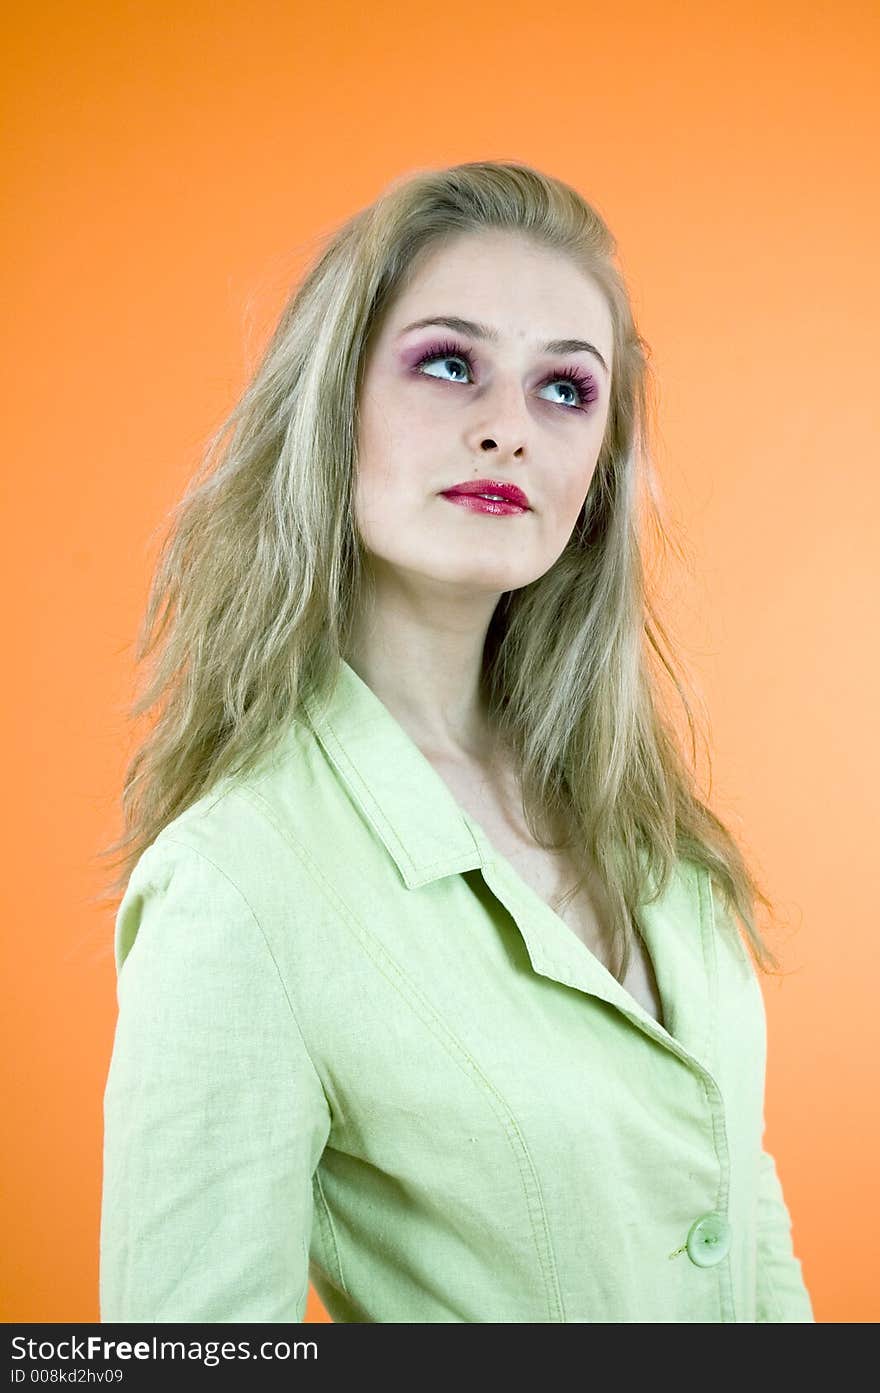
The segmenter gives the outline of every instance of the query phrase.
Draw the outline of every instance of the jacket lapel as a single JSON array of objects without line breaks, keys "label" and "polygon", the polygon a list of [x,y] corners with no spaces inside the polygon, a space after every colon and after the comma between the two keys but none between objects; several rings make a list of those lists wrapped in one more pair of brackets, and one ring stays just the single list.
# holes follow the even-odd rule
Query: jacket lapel
[{"label": "jacket lapel", "polygon": [[660,1025],[613,976],[581,940],[494,849],[479,826],[458,803],[447,784],[369,686],[342,660],[334,689],[323,705],[312,699],[306,705],[314,733],[365,820],[381,839],[407,888],[415,890],[439,878],[480,868],[486,883],[517,924],[535,972],[611,1004],[647,1035],[682,1057],[707,1067],[715,976],[708,926],[712,922],[705,871],[682,860],[661,895],[638,906],[638,921],[652,962],[663,1007],[664,1026]]}]

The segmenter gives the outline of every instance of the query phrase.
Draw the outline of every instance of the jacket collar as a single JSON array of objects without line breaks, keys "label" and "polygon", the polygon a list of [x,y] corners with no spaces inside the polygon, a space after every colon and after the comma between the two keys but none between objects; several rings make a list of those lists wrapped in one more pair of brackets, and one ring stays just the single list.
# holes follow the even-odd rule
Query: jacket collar
[{"label": "jacket collar", "polygon": [[684,1056],[707,1062],[711,1057],[712,1024],[708,1001],[714,989],[713,913],[707,874],[681,861],[664,894],[656,899],[652,888],[638,910],[639,925],[651,955],[663,1002],[665,1029],[656,1023],[559,918],[492,848],[481,828],[466,813],[436,770],[378,697],[345,660],[341,660],[335,683],[324,704],[309,697],[305,705],[314,734],[368,823],[376,830],[408,888],[416,888],[446,876],[478,868],[518,924],[536,972],[604,999],[628,1014],[644,1031]]},{"label": "jacket collar", "polygon": [[478,868],[483,860],[469,818],[439,774],[381,700],[345,660],[341,659],[333,689],[324,705],[311,696],[305,704],[316,737],[367,819],[383,842],[408,888],[415,888],[447,875]]}]

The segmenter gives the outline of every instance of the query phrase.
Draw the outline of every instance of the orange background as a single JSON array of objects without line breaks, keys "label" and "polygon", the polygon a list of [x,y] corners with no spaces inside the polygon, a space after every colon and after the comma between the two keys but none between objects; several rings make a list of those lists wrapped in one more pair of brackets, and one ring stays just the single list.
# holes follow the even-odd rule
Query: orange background
[{"label": "orange background", "polygon": [[[767,1146],[776,1156],[817,1321],[877,1321],[878,826],[877,808],[878,294],[878,12],[866,3],[575,6],[196,3],[45,5],[7,15],[3,83],[7,209],[3,220],[5,531],[5,897],[3,1320],[97,1321],[103,1091],[116,1014],[111,918],[91,901],[103,882],[95,850],[117,835],[120,784],[133,741],[123,716],[133,688],[133,647],[163,520],[198,462],[201,445],[235,399],[287,294],[322,235],[409,169],[481,158],[521,159],[575,184],[611,223],[660,386],[658,458],[667,505],[691,558],[672,595],[671,618],[711,719],[714,807],[728,819],[788,923],[782,979],[762,979],[768,1016]],[[307,1318],[327,1319],[312,1290]]]}]

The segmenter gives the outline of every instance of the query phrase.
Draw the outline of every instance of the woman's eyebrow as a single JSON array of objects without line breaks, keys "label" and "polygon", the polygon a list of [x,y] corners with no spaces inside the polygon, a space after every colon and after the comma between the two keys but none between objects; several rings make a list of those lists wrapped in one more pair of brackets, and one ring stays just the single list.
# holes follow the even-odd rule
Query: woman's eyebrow
[{"label": "woman's eyebrow", "polygon": [[[443,326],[478,339],[497,342],[499,336],[498,331],[486,325],[455,316],[422,318],[409,324],[401,331],[401,336],[413,330],[434,325]],[[579,352],[588,352],[595,356],[608,374],[607,364],[598,349],[587,341],[571,338],[564,338],[549,341],[538,346],[540,352],[555,354],[569,354]]]}]

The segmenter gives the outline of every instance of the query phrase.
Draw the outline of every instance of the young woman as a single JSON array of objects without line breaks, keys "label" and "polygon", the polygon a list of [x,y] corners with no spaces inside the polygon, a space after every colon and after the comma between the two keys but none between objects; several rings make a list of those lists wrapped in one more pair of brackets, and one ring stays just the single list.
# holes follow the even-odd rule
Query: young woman
[{"label": "young woman", "polygon": [[127,834],[115,938],[119,1015],[106,1089],[100,1307],[103,1321],[303,1321],[310,1278],[334,1322],[813,1321],[775,1161],[763,1148],[766,1023],[758,978],[735,923],[738,914],[763,971],[776,963],[754,925],[758,889],[729,833],[701,799],[662,712],[652,655],[659,655],[691,714],[644,581],[640,504],[653,508],[647,439],[648,363],[605,223],[574,189],[525,165],[483,162],[426,172],[397,183],[332,236],[285,310],[260,367],[216,442],[224,447],[181,502],[152,587],[140,657],[164,644],[153,680],[133,711],[162,708],[125,781]]}]

